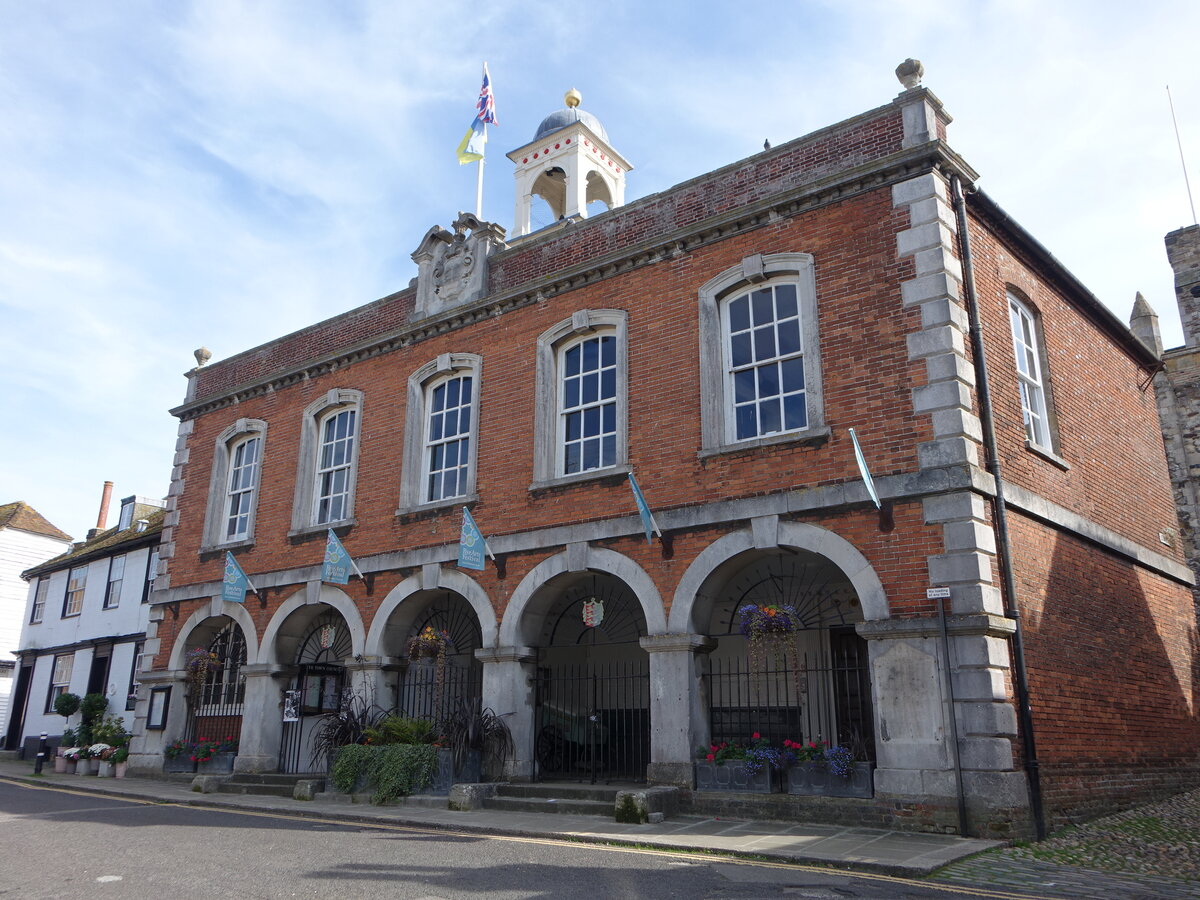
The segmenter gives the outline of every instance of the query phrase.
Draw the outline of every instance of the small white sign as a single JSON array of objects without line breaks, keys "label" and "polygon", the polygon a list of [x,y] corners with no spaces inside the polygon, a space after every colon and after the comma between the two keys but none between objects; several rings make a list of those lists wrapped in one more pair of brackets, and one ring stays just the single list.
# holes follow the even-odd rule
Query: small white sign
[{"label": "small white sign", "polygon": [[926,597],[931,600],[940,599],[949,599],[951,595],[950,588],[946,587],[937,587],[933,588],[927,588],[926,593]]}]

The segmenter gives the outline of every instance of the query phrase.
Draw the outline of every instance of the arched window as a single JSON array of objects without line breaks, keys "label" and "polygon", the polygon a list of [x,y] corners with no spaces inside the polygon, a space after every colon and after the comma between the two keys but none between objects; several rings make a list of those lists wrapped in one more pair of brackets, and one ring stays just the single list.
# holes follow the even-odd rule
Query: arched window
[{"label": "arched window", "polygon": [[350,389],[332,389],[306,408],[302,425],[295,498],[293,503],[292,534],[346,524],[353,522],[362,402],[362,392]]},{"label": "arched window", "polygon": [[241,418],[218,434],[215,442],[203,542],[205,548],[210,549],[232,544],[248,543],[254,541],[255,521],[260,476],[268,424],[262,420]]},{"label": "arched window", "polygon": [[479,355],[443,354],[416,370],[409,379],[404,458],[399,513],[475,499],[475,480],[481,364]]},{"label": "arched window", "polygon": [[1053,450],[1053,431],[1044,362],[1044,350],[1040,328],[1039,318],[1031,308],[1010,290],[1007,296],[1022,411],[1027,440],[1031,445],[1047,450]]},{"label": "arched window", "polygon": [[621,310],[582,310],[542,334],[538,340],[534,488],[557,482],[627,472],[627,426],[626,313]]},{"label": "arched window", "polygon": [[811,256],[799,252],[751,256],[709,281],[700,290],[700,354],[702,453],[714,453],[777,442],[827,436],[830,431],[825,427],[816,298]]}]

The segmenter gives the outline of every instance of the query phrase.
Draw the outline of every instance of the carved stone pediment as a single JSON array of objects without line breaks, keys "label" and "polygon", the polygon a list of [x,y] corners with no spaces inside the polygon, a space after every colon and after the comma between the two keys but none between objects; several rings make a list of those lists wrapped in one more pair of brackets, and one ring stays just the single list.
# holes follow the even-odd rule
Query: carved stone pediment
[{"label": "carved stone pediment", "polygon": [[485,222],[468,213],[460,213],[452,225],[453,233],[437,225],[429,230],[412,256],[418,267],[417,290],[415,314],[420,317],[433,315],[447,309],[473,302],[488,294],[487,260],[491,254],[505,248],[504,229],[497,224]]}]

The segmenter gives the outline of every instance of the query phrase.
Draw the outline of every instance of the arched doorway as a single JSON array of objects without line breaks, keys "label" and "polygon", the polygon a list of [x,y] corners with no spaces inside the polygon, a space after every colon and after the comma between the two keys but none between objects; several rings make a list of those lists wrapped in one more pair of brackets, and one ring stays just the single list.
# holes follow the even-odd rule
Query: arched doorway
[{"label": "arched doorway", "polygon": [[644,781],[650,746],[650,700],[648,659],[639,642],[647,633],[645,617],[638,599],[626,583],[607,573],[589,571],[561,575],[541,590],[542,623],[538,641],[534,704],[534,755],[537,778],[600,781]]},{"label": "arched doorway", "polygon": [[[482,646],[481,629],[474,610],[465,598],[453,591],[440,590],[434,593],[406,598],[400,608],[408,608],[409,616],[396,616],[402,622],[411,621],[407,628],[395,629],[396,634],[403,636],[396,647],[388,647],[391,654],[408,661],[397,677],[396,708],[400,714],[442,724],[464,705],[476,710],[480,705],[482,666],[475,657],[475,651]],[[407,649],[409,641],[422,633],[427,627],[448,637],[444,666],[439,678],[438,660],[430,658],[408,659]]]},{"label": "arched doorway", "polygon": [[245,677],[242,670],[247,660],[247,646],[245,637],[240,626],[230,619],[223,617],[207,621],[193,632],[192,638],[212,635],[205,646],[214,662],[208,667],[203,686],[191,700],[185,738],[192,741],[204,739],[240,739],[245,691]]},{"label": "arched doorway", "polygon": [[290,643],[294,646],[290,659],[295,668],[290,688],[285,692],[279,770],[285,773],[322,772],[326,767],[326,760],[313,743],[313,735],[322,717],[340,712],[343,702],[343,693],[347,686],[344,662],[353,652],[352,637],[343,617],[335,609],[327,608],[312,617],[298,632],[293,644],[281,629],[280,650],[282,656]]},{"label": "arched doorway", "polygon": [[[875,755],[867,645],[853,627],[864,619],[859,598],[843,572],[828,559],[810,551],[783,550],[745,553],[713,575],[705,591],[712,603],[707,632],[717,644],[701,665],[711,741],[747,741],[757,732],[777,746],[784,740],[828,742],[852,747],[860,758],[873,760]],[[789,607],[797,628],[786,640],[767,644],[756,650],[743,632],[741,609],[771,605]]]}]

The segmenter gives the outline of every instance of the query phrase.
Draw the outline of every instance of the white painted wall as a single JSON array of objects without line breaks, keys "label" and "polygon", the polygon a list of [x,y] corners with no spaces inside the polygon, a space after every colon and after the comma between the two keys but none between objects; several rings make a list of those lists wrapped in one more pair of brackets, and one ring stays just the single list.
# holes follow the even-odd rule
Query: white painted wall
[{"label": "white painted wall", "polygon": [[[93,639],[145,633],[148,624],[149,604],[141,602],[152,548],[143,547],[126,554],[125,572],[118,606],[105,610],[103,604],[109,576],[110,557],[89,562],[82,612],[66,619],[62,615],[69,570],[56,571],[51,576],[43,621],[29,624],[27,612],[20,640],[21,650],[50,649]],[[53,735],[59,735],[67,723],[55,713],[45,711],[55,654],[51,651],[36,658],[22,734],[35,736],[44,730]],[[109,700],[108,713],[124,715],[128,729],[133,723],[133,711],[125,711],[135,644],[131,641],[115,645],[111,656],[106,694]],[[76,650],[69,692],[82,696],[86,691],[94,649],[87,647]],[[38,578],[27,585],[26,610],[31,609]],[[78,724],[78,714],[68,724]]]}]

